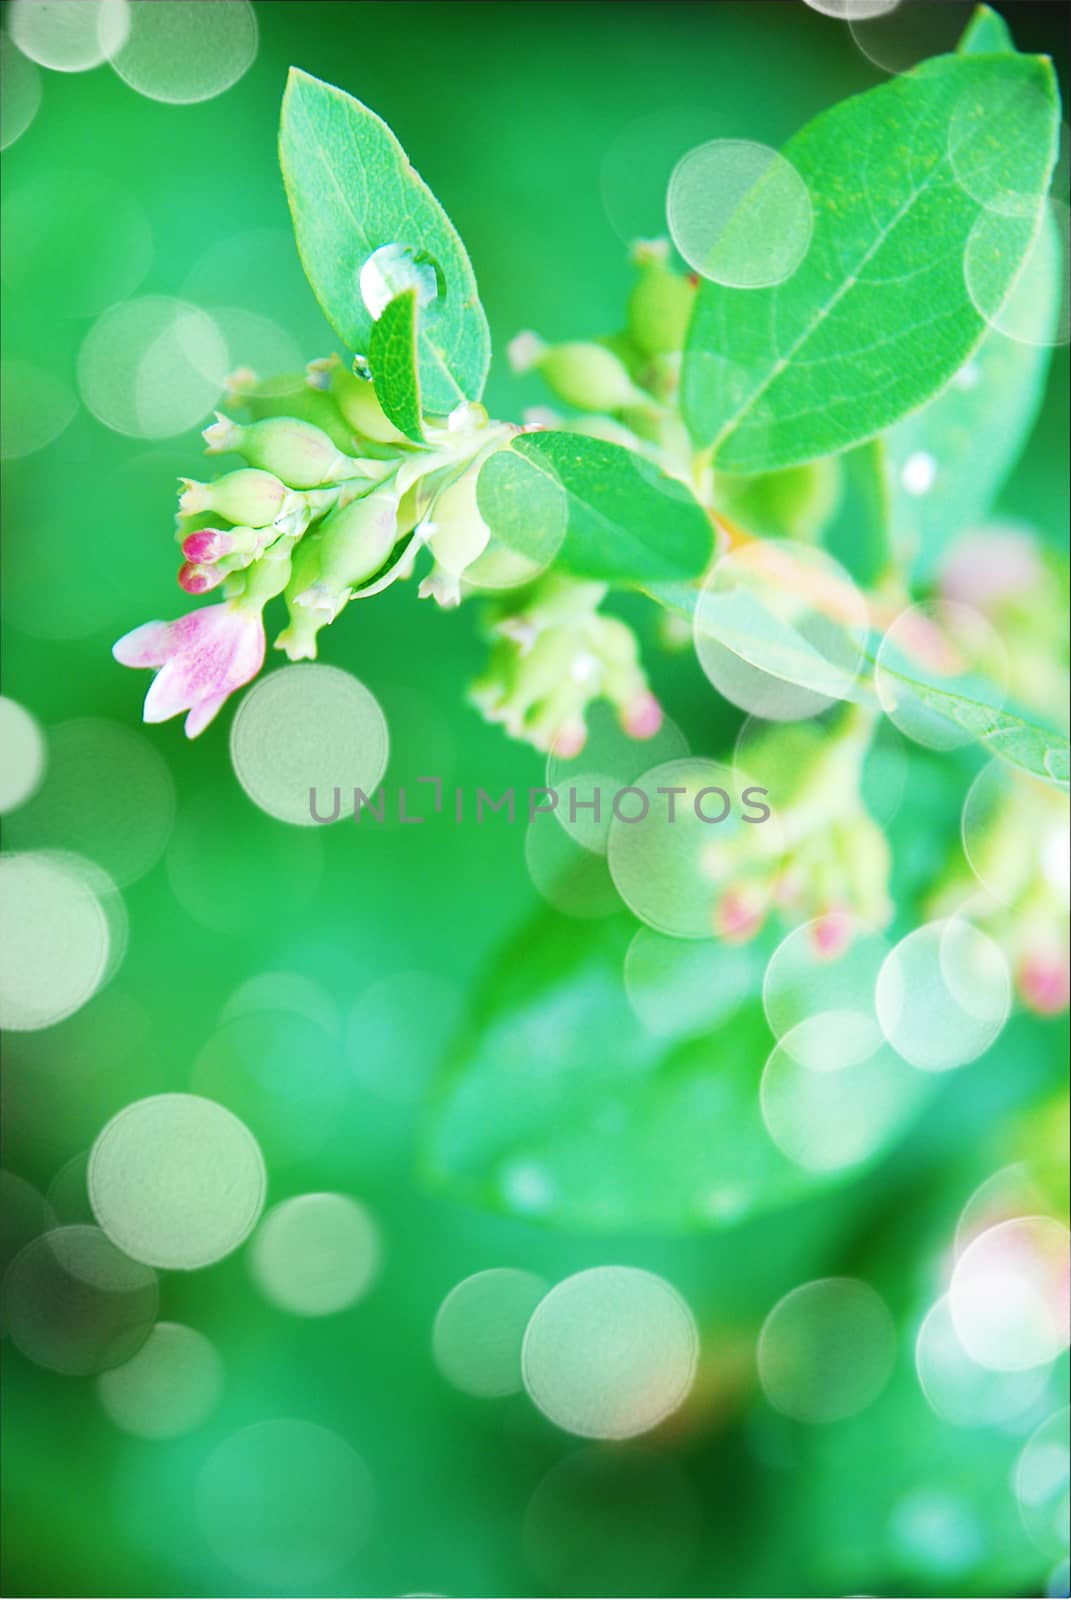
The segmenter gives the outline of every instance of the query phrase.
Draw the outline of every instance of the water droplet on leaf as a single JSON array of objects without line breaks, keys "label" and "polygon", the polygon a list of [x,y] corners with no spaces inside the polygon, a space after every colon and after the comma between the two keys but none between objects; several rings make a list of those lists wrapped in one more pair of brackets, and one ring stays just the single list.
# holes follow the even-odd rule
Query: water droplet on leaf
[{"label": "water droplet on leaf", "polygon": [[410,246],[392,242],[379,247],[365,261],[360,271],[359,288],[366,307],[373,319],[377,320],[392,300],[409,289],[416,289],[418,306],[422,308],[432,303],[439,295],[439,274],[435,263],[423,253],[419,254]]}]

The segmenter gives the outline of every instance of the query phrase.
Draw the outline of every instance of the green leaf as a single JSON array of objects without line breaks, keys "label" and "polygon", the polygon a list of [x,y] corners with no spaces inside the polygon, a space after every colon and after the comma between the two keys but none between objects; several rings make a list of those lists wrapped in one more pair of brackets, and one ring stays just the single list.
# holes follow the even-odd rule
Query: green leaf
[{"label": "green leaf", "polygon": [[566,432],[540,432],[518,436],[508,447],[492,455],[481,470],[478,486],[478,508],[495,535],[508,547],[523,552],[530,549],[538,529],[542,538],[558,547],[557,565],[575,576],[611,582],[654,581],[698,576],[712,557],[713,533],[709,518],[684,484],[662,472],[655,464],[617,444]]},{"label": "green leaf", "polygon": [[417,294],[413,288],[399,295],[389,303],[373,326],[369,349],[369,358],[376,395],[386,416],[402,433],[415,442],[423,441],[417,349]]},{"label": "green leaf", "polygon": [[[1016,323],[1024,339],[1011,339],[996,329],[990,330],[970,360],[927,406],[897,424],[885,437],[895,545],[911,561],[911,577],[917,584],[931,581],[946,549],[959,532],[984,518],[1028,438],[1040,406],[1051,352],[1052,333],[1059,315],[1062,286],[1054,270],[1042,292],[1029,305],[1016,303]],[[975,13],[958,47],[961,53],[1014,52],[1014,45],[1003,18],[983,5]],[[919,482],[928,486],[916,493]]]},{"label": "green leaf", "polygon": [[329,321],[351,352],[368,354],[374,320],[366,307],[358,284],[361,270],[371,253],[388,243],[401,245],[435,268],[439,294],[422,311],[419,339],[419,372],[425,407],[434,414],[447,414],[460,400],[480,398],[489,364],[489,333],[469,259],[456,231],[386,124],[366,107],[338,89],[296,69],[291,69],[281,111],[280,158],[301,260],[310,283]]},{"label": "green leaf", "polygon": [[960,54],[996,54],[1015,51],[1014,43],[1008,26],[1003,17],[986,5],[979,5],[974,12],[957,48]]},{"label": "green leaf", "polygon": [[[763,607],[754,593],[740,589],[718,596],[718,605],[705,604],[703,614],[704,628],[712,638],[761,671],[803,687],[863,705],[879,706],[873,676],[876,663],[872,648],[864,652],[860,676],[851,685],[836,671],[831,672],[826,657],[814,649],[809,641]],[[1019,714],[942,688],[883,660],[880,671],[884,680],[895,680],[904,686],[902,694],[981,741],[990,752],[1035,777],[1058,786],[1066,786],[1071,760],[1071,742],[1062,734],[1041,727]],[[694,626],[699,590],[680,583],[642,586],[642,592]]]},{"label": "green leaf", "polygon": [[766,1134],[758,1104],[758,1079],[772,1043],[757,999],[765,960],[757,949],[723,949],[727,977],[708,1033],[686,1042],[653,1038],[632,1014],[622,985],[622,964],[635,925],[619,918],[581,932],[557,915],[546,914],[500,957],[488,976],[476,1020],[460,1043],[439,1087],[425,1150],[432,1174],[460,1199],[557,1224],[596,1230],[709,1227],[778,1204],[808,1189],[814,1180],[783,1158]]},{"label": "green leaf", "polygon": [[703,282],[689,330],[682,382],[682,409],[696,444],[713,446],[715,465],[737,473],[767,471],[847,449],[877,434],[929,400],[968,359],[987,328],[967,291],[962,264],[969,235],[986,205],[1008,193],[1036,197],[993,224],[1001,233],[987,264],[986,303],[997,304],[1009,292],[1036,235],[1056,145],[1058,105],[1051,65],[1040,57],[966,56],[937,57],[914,72],[832,108],[796,134],[783,152],[808,185],[815,213],[809,252],[792,276],[776,287],[741,290]]},{"label": "green leaf", "polygon": [[[943,391],[923,409],[904,419],[885,435],[894,536],[897,549],[910,559],[912,581],[927,584],[933,577],[948,546],[959,533],[985,518],[1028,438],[1041,405],[1051,350],[1010,339],[996,329],[989,332],[972,358]],[[1031,309],[1041,341],[1058,313],[1059,285],[1053,280],[1051,297],[1035,301]],[[927,486],[914,493],[919,482]]]}]

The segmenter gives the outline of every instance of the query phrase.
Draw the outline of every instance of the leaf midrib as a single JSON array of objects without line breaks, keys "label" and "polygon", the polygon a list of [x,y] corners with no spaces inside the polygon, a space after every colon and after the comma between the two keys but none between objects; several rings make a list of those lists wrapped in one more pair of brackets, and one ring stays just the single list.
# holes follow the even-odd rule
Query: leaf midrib
[{"label": "leaf midrib", "polygon": [[[923,181],[900,207],[893,218],[854,266],[851,272],[783,356],[779,358],[765,380],[751,395],[744,406],[725,424],[715,440],[713,448],[714,455],[728,436],[738,430],[755,407],[839,303],[858,283],[859,275],[909,214],[920,198],[928,192],[939,174],[944,179],[946,162],[951,167],[951,154],[946,150],[935,162]],[[1039,206],[1031,238],[1031,245],[1039,230],[1043,208]],[[1028,249],[1009,287],[1010,292],[1029,254]],[[984,331],[984,324],[979,318],[979,338]],[[973,133],[971,139],[977,138],[979,134]]]}]

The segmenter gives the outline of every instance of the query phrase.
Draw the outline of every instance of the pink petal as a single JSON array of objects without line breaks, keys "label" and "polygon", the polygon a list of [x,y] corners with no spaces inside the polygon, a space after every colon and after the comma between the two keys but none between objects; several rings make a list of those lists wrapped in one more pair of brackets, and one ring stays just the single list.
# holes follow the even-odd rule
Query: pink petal
[{"label": "pink petal", "polygon": [[170,652],[171,624],[160,621],[151,621],[131,631],[119,639],[113,646],[113,656],[119,663],[132,667],[159,667],[165,662]]},{"label": "pink petal", "polygon": [[187,737],[191,739],[199,735],[214,718],[228,697],[226,692],[201,701],[190,710],[184,725],[184,730]]},{"label": "pink petal", "polygon": [[146,695],[143,710],[143,719],[147,724],[165,721],[182,711],[189,709],[193,701],[178,659],[174,659],[165,665],[153,680]]}]

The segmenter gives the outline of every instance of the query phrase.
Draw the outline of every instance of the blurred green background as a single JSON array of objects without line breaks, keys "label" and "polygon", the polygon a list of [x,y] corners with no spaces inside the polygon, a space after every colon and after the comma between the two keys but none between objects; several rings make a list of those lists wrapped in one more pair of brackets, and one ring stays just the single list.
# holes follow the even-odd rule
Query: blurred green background
[{"label": "blurred green background", "polygon": [[[433,819],[423,826],[297,831],[256,812],[235,782],[226,750],[231,705],[201,739],[187,744],[177,722],[143,730],[173,778],[178,814],[163,858],[126,892],[130,946],[117,978],[77,1015],[46,1031],[7,1038],[3,1165],[43,1192],[121,1106],[161,1090],[194,1088],[229,995],[260,972],[300,972],[327,990],[334,1018],[319,1026],[273,1011],[255,1048],[277,1052],[293,1090],[284,1115],[310,1127],[304,1153],[269,1160],[270,1199],[334,1188],[360,1197],[382,1228],[385,1267],[367,1299],[333,1319],[288,1318],[255,1294],[242,1252],[201,1273],[163,1275],[161,1315],[205,1332],[226,1362],[225,1400],[204,1428],[172,1443],[139,1443],[106,1421],[91,1382],[57,1376],[4,1352],[5,1593],[25,1595],[254,1594],[212,1554],[197,1523],[193,1483],[210,1449],[240,1426],[281,1415],[321,1422],[352,1442],[369,1468],[378,1502],[370,1536],[355,1558],[313,1594],[534,1594],[556,1592],[522,1537],[526,1506],[550,1467],[583,1446],[544,1421],[523,1395],[490,1403],[454,1393],[433,1366],[429,1330],[451,1286],[485,1266],[523,1266],[554,1281],[589,1265],[628,1262],[668,1276],[693,1306],[705,1340],[701,1380],[687,1409],[643,1448],[680,1466],[669,1515],[607,1501],[594,1594],[1043,1594],[1049,1565],[1024,1536],[1007,1478],[1023,1438],[1010,1429],[952,1428],[933,1417],[913,1377],[911,1328],[932,1300],[955,1219],[976,1185],[1031,1146],[1019,1117],[1057,1091],[1061,1030],[1018,1014],[988,1056],[941,1083],[919,1124],[887,1159],[797,1205],[689,1237],[572,1233],[462,1205],[420,1165],[422,1105],[458,1021],[482,1012],[487,965],[543,906],[525,868],[522,829]],[[219,99],[183,107],[136,95],[106,66],[81,74],[44,73],[41,111],[4,157],[5,201],[33,186],[47,244],[11,231],[5,241],[4,359],[36,363],[75,386],[83,276],[130,246],[106,215],[78,203],[88,174],[113,180],[144,208],[155,249],[139,290],[250,309],[287,329],[307,360],[335,347],[298,266],[274,152],[281,91],[291,62],[352,92],[386,118],[458,227],[473,260],[496,346],[487,406],[504,417],[542,399],[536,381],[511,377],[502,352],[519,327],[556,339],[614,328],[632,277],[622,236],[659,234],[667,162],[703,137],[751,137],[775,145],[832,101],[880,80],[842,27],[799,4],[362,4],[259,3],[260,49],[251,71]],[[202,468],[197,431],[153,445],[110,432],[83,409],[51,446],[6,465],[4,690],[46,727],[92,716],[138,728],[146,679],[113,663],[112,640],[144,619],[188,610],[174,582],[174,477]],[[477,606],[440,614],[402,584],[322,636],[321,659],[354,672],[379,698],[391,726],[391,786],[434,772],[471,789],[542,784],[543,760],[482,723],[463,697],[484,656]],[[830,1274],[862,1275],[885,1295],[903,1335],[895,1378],[876,1405],[849,1423],[807,1431],[768,1409],[755,1384],[750,1353],[763,1316],[795,1284]],[[1058,547],[1067,524],[1067,351],[1057,353],[1041,423],[1000,504]],[[657,655],[653,621],[637,608],[655,688],[699,753],[723,751],[739,720],[686,661]],[[922,756],[898,833],[908,854],[933,832],[954,838],[964,769]],[[147,797],[121,785],[105,762],[85,767],[84,807],[97,837],[146,827]],[[1064,5],[1004,5],[1021,48],[1063,49]],[[302,1087],[345,1060],[344,1102],[325,1127]],[[595,937],[587,925],[555,916],[553,938],[564,951]],[[546,1062],[571,1044],[547,1017]]]}]

